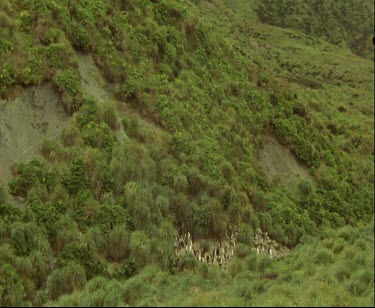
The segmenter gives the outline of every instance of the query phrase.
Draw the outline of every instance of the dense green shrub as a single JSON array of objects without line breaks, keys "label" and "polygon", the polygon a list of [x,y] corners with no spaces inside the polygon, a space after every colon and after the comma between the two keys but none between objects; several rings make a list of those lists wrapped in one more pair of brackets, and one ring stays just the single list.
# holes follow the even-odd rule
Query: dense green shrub
[{"label": "dense green shrub", "polygon": [[55,253],[60,253],[65,246],[69,243],[75,242],[79,234],[78,226],[80,221],[78,219],[78,225],[72,218],[67,215],[59,216],[59,220],[55,224],[56,229],[60,232],[55,232],[54,236],[49,239],[51,247]]},{"label": "dense green shrub", "polygon": [[137,266],[137,268],[141,268],[145,266],[148,262],[148,260],[151,250],[151,242],[147,235],[142,231],[135,231],[131,234],[130,243],[130,256]]},{"label": "dense green shrub", "polygon": [[112,130],[116,130],[119,128],[119,124],[118,117],[116,111],[116,106],[115,102],[107,102],[102,108],[101,115],[102,113],[102,118],[105,124],[106,123],[111,129]]},{"label": "dense green shrub", "polygon": [[7,92],[9,87],[13,84],[14,84],[16,80],[16,76],[13,68],[10,64],[6,64],[2,66],[0,66],[0,97],[4,97]]},{"label": "dense green shrub", "polygon": [[15,170],[17,177],[13,178],[11,182],[9,182],[9,188],[11,193],[15,195],[20,195],[24,197],[26,196],[28,191],[32,186],[43,178],[43,174],[41,170],[42,163],[36,160],[32,160],[29,164],[20,164],[15,166]]},{"label": "dense green shrub", "polygon": [[22,218],[22,211],[18,208],[13,205],[6,203],[4,203],[0,202],[0,218],[3,222],[8,223],[14,223],[12,222],[20,221]]},{"label": "dense green shrub", "polygon": [[78,77],[75,71],[71,69],[66,69],[66,70],[59,72],[53,80],[55,85],[57,86],[60,91],[65,92],[71,96],[74,97],[79,94],[80,91],[80,87]]},{"label": "dense green shrub", "polygon": [[29,202],[29,206],[36,217],[36,221],[41,225],[45,227],[49,236],[54,236],[58,231],[56,227],[56,222],[60,219],[61,215],[55,207],[51,202],[43,203],[36,197],[33,197]]},{"label": "dense green shrub", "polygon": [[72,44],[77,50],[86,52],[90,50],[91,48],[91,39],[88,32],[85,28],[85,27],[78,23],[73,23],[70,28],[69,30],[69,34],[70,40]]},{"label": "dense green shrub", "polygon": [[76,119],[77,126],[81,129],[90,123],[99,123],[100,121],[100,111],[97,105],[95,100],[91,97],[84,97],[82,100],[82,107],[77,114]]},{"label": "dense green shrub", "polygon": [[38,246],[41,242],[44,236],[40,227],[36,224],[31,222],[26,224],[20,222],[16,222],[11,225],[10,235],[9,238],[11,243],[15,249],[18,255],[28,255],[32,252],[35,251]]},{"label": "dense green shrub", "polygon": [[80,82],[76,73],[73,69],[69,68],[58,72],[52,80],[54,84],[62,95],[65,108],[67,112],[71,114],[78,110],[82,104],[81,97],[81,89]]},{"label": "dense green shrub", "polygon": [[19,16],[21,24],[20,26],[22,31],[23,31],[27,32],[31,30],[32,25],[33,21],[33,18],[29,11],[22,11]]},{"label": "dense green shrub", "polygon": [[130,229],[132,226],[131,218],[128,213],[126,209],[118,205],[112,204],[105,204],[100,207],[98,215],[98,222],[103,231],[108,231],[119,225],[128,226],[126,227]]},{"label": "dense green shrub", "polygon": [[18,274],[14,268],[9,264],[0,264],[0,305],[5,307],[6,306],[23,306],[25,303],[25,292],[20,278]]},{"label": "dense green shrub", "polygon": [[[107,242],[108,240],[107,249],[107,254],[108,258],[116,262],[122,261],[129,256],[130,250],[129,244],[130,240],[130,233],[126,225],[118,225],[108,232],[107,237]],[[124,267],[121,271],[126,270],[125,264]],[[130,274],[132,273],[127,273]]]},{"label": "dense green shrub", "polygon": [[[62,44],[54,43],[49,45],[46,49],[46,54],[48,61],[50,67],[56,69],[60,69],[64,68],[67,64],[67,60],[66,51],[65,52],[66,47]],[[57,84],[62,82],[62,78],[61,75],[58,82],[57,80]]]},{"label": "dense green shrub", "polygon": [[62,177],[62,183],[66,188],[70,194],[71,195],[76,194],[82,189],[87,188],[89,184],[89,180],[87,176],[86,177],[85,167],[83,162],[82,159],[74,159],[71,164],[69,169],[65,171],[65,172]]},{"label": "dense green shrub", "polygon": [[84,268],[80,265],[74,262],[70,262],[64,268],[54,270],[49,277],[47,284],[48,292],[50,299],[57,299],[60,295],[73,292],[72,291],[81,289],[85,285],[86,281],[86,274]]},{"label": "dense green shrub", "polygon": [[197,269],[198,265],[198,260],[190,253],[185,253],[181,258],[181,259],[178,264],[178,270],[180,271],[193,270]]},{"label": "dense green shrub", "polygon": [[113,276],[113,277],[120,280],[129,278],[135,274],[136,274],[136,266],[134,261],[125,261],[121,263],[114,269]]},{"label": "dense green shrub", "polygon": [[31,49],[29,57],[28,57],[26,66],[22,70],[19,75],[19,83],[26,85],[39,85],[46,79],[50,77],[50,69],[48,63],[46,49],[42,47],[38,46]]},{"label": "dense green shrub", "polygon": [[61,268],[62,267],[65,266],[71,262],[74,262],[81,265],[84,269],[85,272],[84,277],[90,279],[95,276],[100,275],[105,273],[106,267],[104,263],[95,256],[95,252],[89,246],[83,245],[74,242],[66,245],[63,250],[59,255],[57,259],[57,262]]},{"label": "dense green shrub", "polygon": [[99,123],[91,122],[83,127],[82,132],[82,137],[86,145],[104,150],[108,157],[111,155],[114,144],[114,139],[111,133],[110,129],[107,124],[103,123]]}]

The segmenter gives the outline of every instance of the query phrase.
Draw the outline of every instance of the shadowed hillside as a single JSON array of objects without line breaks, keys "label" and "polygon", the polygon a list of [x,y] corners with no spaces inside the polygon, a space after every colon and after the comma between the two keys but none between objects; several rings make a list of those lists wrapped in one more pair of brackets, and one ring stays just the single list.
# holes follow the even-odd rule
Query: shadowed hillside
[{"label": "shadowed hillside", "polygon": [[373,2],[369,0],[359,1],[354,0],[344,1],[320,0],[304,1],[280,0],[272,1],[246,0],[230,1],[223,1],[238,13],[246,17],[250,15],[253,18],[258,18],[261,22],[280,27],[293,29],[312,36],[318,37],[339,46],[350,49],[354,53],[365,58],[374,60],[374,51],[371,39],[374,35],[374,7]]}]

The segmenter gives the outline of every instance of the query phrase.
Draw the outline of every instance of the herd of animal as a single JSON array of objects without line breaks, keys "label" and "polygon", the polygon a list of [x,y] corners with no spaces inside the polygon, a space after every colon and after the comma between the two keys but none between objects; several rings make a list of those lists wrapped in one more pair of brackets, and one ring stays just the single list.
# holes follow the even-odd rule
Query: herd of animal
[{"label": "herd of animal", "polygon": [[289,253],[290,249],[278,243],[274,240],[270,239],[267,232],[263,232],[258,228],[255,233],[253,240],[252,251],[258,253],[256,254],[262,253],[269,254],[267,255],[271,258],[277,258],[285,255]]},{"label": "herd of animal", "polygon": [[[217,242],[202,240],[193,241],[193,239],[190,232],[183,233],[180,231],[178,235],[175,236],[174,251],[175,255],[178,260],[186,254],[191,254],[200,262],[211,264],[226,268],[228,261],[235,255],[236,239],[238,232],[225,231],[225,239]],[[266,231],[263,233],[260,229],[257,229],[253,238],[252,251],[258,254],[263,253],[268,254],[270,258],[276,258],[285,255],[289,252],[289,249],[279,244],[275,241],[270,239]]]},{"label": "herd of animal", "polygon": [[230,233],[230,236],[226,231],[226,239],[212,245],[208,245],[206,241],[199,241],[193,242],[190,232],[186,232],[188,233],[176,235],[176,240],[174,246],[174,251],[177,258],[178,258],[185,254],[190,253],[195,256],[198,261],[225,267],[229,259],[234,255],[234,251],[236,243],[236,233]]}]

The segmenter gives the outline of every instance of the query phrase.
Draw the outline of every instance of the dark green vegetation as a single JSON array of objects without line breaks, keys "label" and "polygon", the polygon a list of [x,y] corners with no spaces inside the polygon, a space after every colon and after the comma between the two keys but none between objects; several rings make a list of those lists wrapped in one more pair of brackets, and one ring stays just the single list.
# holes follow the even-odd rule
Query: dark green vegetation
[{"label": "dark green vegetation", "polygon": [[[73,115],[70,127],[63,131],[60,140],[45,140],[42,150],[43,160],[34,160],[13,166],[14,178],[0,189],[0,305],[179,305],[374,305],[373,220],[373,61],[353,55],[349,48],[365,58],[371,50],[361,38],[373,35],[362,21],[363,8],[355,5],[358,1],[344,1],[353,4],[352,16],[339,15],[333,29],[320,22],[322,29],[312,26],[308,36],[299,17],[309,15],[310,1],[296,1],[302,13],[292,20],[283,20],[283,13],[254,1],[232,9],[224,1],[80,0],[9,0],[0,2],[0,95],[5,99],[16,95],[18,87],[51,81],[61,96],[66,111]],[[232,261],[227,271],[199,264],[187,256],[178,268],[174,267],[173,241],[176,230],[190,231],[196,238],[221,239],[228,225],[239,227],[237,258]],[[308,168],[315,182],[300,181],[297,193],[291,193],[279,182],[269,183],[258,160],[263,135],[274,135]],[[100,103],[82,92],[76,52],[91,54],[104,77],[113,86],[116,102]],[[252,233],[259,226],[274,239],[294,249],[291,255],[277,261],[250,253]],[[337,30],[349,20],[365,36],[337,38]],[[260,20],[292,29],[273,28],[236,11],[257,13]],[[331,1],[325,10],[329,16],[336,16],[336,5]],[[25,202],[18,206],[12,196],[25,198]],[[128,137],[122,140],[115,136],[123,129]],[[338,44],[345,41],[344,49],[321,39]],[[320,14],[319,8],[311,7],[316,17]]]},{"label": "dark green vegetation", "polygon": [[303,0],[240,0],[234,1],[226,0],[225,2],[240,13],[251,14],[259,18],[260,21],[271,25],[297,30],[309,35],[318,37],[339,46],[349,48],[353,53],[366,58],[374,60],[373,46],[371,41],[374,29],[374,6],[372,1],[318,0],[305,1]]},{"label": "dark green vegetation", "polygon": [[355,230],[350,227],[345,227],[336,231],[326,229],[318,239],[306,238],[305,244],[298,247],[286,258],[274,263],[265,255],[250,255],[232,262],[227,272],[200,263],[193,271],[186,271],[177,275],[171,275],[154,266],[145,267],[138,275],[124,281],[98,277],[88,282],[82,290],[63,296],[56,302],[49,302],[48,305],[65,306],[124,306],[124,304],[146,306],[263,306],[269,307],[276,306],[370,306],[374,301],[373,285],[375,272],[369,270],[374,264],[373,235],[373,225]]}]

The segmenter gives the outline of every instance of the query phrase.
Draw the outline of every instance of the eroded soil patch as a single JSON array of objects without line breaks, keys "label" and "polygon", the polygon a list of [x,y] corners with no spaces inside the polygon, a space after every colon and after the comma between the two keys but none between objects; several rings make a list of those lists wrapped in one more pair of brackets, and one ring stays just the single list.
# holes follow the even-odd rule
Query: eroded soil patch
[{"label": "eroded soil patch", "polygon": [[267,178],[270,183],[279,182],[292,192],[296,192],[298,188],[298,184],[303,180],[313,183],[314,179],[309,173],[308,169],[301,163],[297,161],[297,160],[291,151],[278,142],[278,140],[270,136],[263,136],[263,147],[260,153],[259,160],[265,171]]},{"label": "eroded soil patch", "polygon": [[60,135],[63,128],[67,126],[70,118],[64,111],[58,94],[49,81],[37,87],[33,86],[22,89],[17,98],[9,101],[0,100],[0,178],[3,183],[8,182],[11,176],[10,165],[15,162],[25,162],[33,158],[40,157],[40,148],[44,139],[51,138],[55,138]]}]

